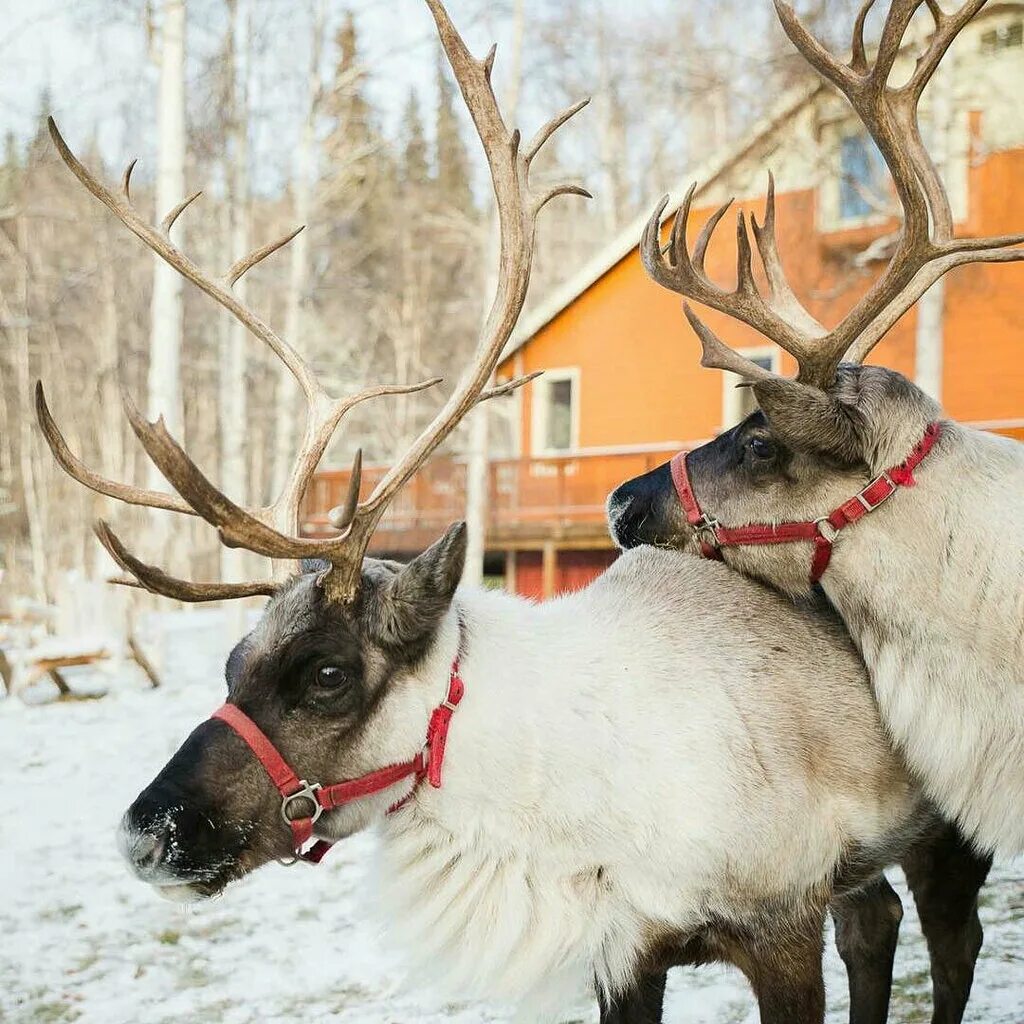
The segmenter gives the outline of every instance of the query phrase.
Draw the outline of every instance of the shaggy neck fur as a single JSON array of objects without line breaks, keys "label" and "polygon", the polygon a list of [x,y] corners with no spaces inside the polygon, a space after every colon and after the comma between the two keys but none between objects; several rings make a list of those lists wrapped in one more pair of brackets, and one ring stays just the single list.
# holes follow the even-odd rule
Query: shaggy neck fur
[{"label": "shaggy neck fur", "polygon": [[946,422],[940,443],[917,472],[917,486],[900,491],[888,504],[843,534],[822,583],[849,627],[870,670],[883,718],[930,797],[984,849],[1006,856],[1024,853],[1024,590],[1024,520],[1021,516],[1021,497],[1024,492],[1024,454],[1017,443]]},{"label": "shaggy neck fur", "polygon": [[645,954],[665,936],[689,936],[712,921],[752,929],[783,907],[821,909],[841,866],[852,856],[885,863],[891,838],[918,809],[919,795],[888,746],[859,660],[838,626],[725,569],[674,553],[643,549],[624,555],[606,575],[584,592],[539,606],[500,593],[460,590],[430,655],[409,679],[395,681],[361,753],[369,765],[408,756],[417,746],[430,709],[443,697],[462,616],[467,642],[461,668],[467,692],[452,722],[441,790],[421,784],[409,805],[382,822],[381,890],[390,927],[425,973],[460,995],[563,1000],[567,991],[621,989]]}]

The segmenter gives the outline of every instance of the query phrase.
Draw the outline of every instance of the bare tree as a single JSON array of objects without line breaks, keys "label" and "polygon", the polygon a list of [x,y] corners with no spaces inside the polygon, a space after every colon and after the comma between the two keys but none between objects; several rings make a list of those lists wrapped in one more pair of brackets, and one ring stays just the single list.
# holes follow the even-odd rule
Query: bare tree
[{"label": "bare tree", "polygon": [[32,431],[29,281],[28,265],[24,252],[27,239],[25,216],[15,218],[16,244],[11,244],[5,235],[0,234],[14,273],[12,302],[0,291],[0,316],[12,342],[19,429],[18,449],[22,496],[28,526],[31,560],[31,575],[34,597],[40,601],[47,601],[47,564],[44,531],[44,516],[41,509]]},{"label": "bare tree", "polygon": [[[172,210],[185,194],[185,59],[186,15],[185,0],[163,0],[158,47],[160,78],[157,120],[158,130],[158,170],[156,194],[158,217]],[[150,330],[149,411],[151,416],[163,415],[170,429],[180,434],[184,425],[181,389],[181,354],[184,324],[184,310],[181,278],[159,259],[154,259],[154,269]],[[159,478],[154,470],[154,486],[159,486]]]},{"label": "bare tree", "polygon": [[[248,83],[251,36],[251,18],[247,0],[227,0],[229,19],[226,68],[229,113],[227,146],[225,152],[225,179],[227,183],[227,208],[229,252],[244,253],[250,250],[249,170],[249,94]],[[226,491],[241,501],[247,500],[249,487],[246,458],[247,370],[246,348],[248,343],[245,326],[230,314],[224,313],[219,363],[221,430],[221,473]],[[245,556],[241,549],[221,547],[221,574],[223,579],[233,581],[243,577]],[[245,303],[248,282],[243,276],[234,287],[239,302]]]},{"label": "bare tree", "polygon": [[[490,404],[485,404],[470,413],[468,456],[466,470],[466,498],[467,550],[462,580],[469,585],[480,584],[483,578],[489,502],[490,430]],[[510,52],[510,69],[502,104],[513,123],[517,117],[522,74],[522,57],[525,22],[525,0],[515,0],[513,11],[513,31]],[[500,236],[496,210],[492,209],[489,221],[488,254],[497,250],[494,241]],[[489,269],[489,276],[493,281],[498,269],[492,264]]]},{"label": "bare tree", "polygon": [[[304,225],[309,223],[313,202],[313,181],[317,162],[315,129],[323,92],[320,69],[324,40],[326,12],[325,0],[314,0],[313,6],[309,64],[306,87],[305,115],[295,160],[295,176],[292,186],[294,216],[297,223]],[[295,442],[299,393],[294,380],[289,373],[279,373],[275,395],[275,442],[272,475],[272,493],[278,493],[286,481]],[[307,293],[309,284],[310,240],[311,232],[304,230],[296,237],[292,248],[286,312],[286,337],[301,338],[305,334]]]},{"label": "bare tree", "polygon": [[[945,277],[940,277],[918,300],[915,336],[915,382],[927,393],[941,403],[942,389],[945,313]],[[941,180],[947,180],[950,167],[950,148],[955,107],[952,94],[955,71],[956,51],[952,50],[938,67],[932,80],[930,91],[931,110],[928,145],[937,174]]]}]

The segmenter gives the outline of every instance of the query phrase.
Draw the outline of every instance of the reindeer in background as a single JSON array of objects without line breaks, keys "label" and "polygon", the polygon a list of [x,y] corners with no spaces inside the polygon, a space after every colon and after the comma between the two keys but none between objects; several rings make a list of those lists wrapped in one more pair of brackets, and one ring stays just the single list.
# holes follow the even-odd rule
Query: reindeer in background
[{"label": "reindeer in background", "polygon": [[[851,62],[843,64],[820,46],[783,0],[775,0],[784,29],[805,58],[848,98],[886,161],[904,214],[899,238],[883,274],[837,326],[827,330],[810,315],[786,282],[775,242],[772,191],[764,224],[752,226],[769,287],[762,296],[751,272],[751,251],[741,212],[738,222],[738,284],[733,292],[718,286],[703,273],[703,253],[724,208],[713,216],[689,256],[685,238],[688,202],[676,218],[667,255],[658,246],[660,207],[650,221],[641,244],[645,265],[658,283],[752,326],[795,357],[800,371],[794,381],[772,374],[727,348],[687,306],[686,313],[703,344],[703,365],[737,372],[753,388],[762,411],[684,460],[694,494],[707,514],[706,524],[676,518],[690,541],[707,543],[734,567],[798,595],[819,579],[864,653],[886,723],[932,798],[982,848],[1006,856],[1024,853],[1024,522],[1019,514],[1024,486],[1024,450],[1020,444],[945,420],[937,404],[898,372],[861,364],[887,332],[939,276],[966,263],[1024,260],[1024,235],[956,238],[948,196],[922,140],[916,115],[920,96],[951,42],[985,1],[971,0],[950,15],[928,2],[935,29],[908,82],[895,88],[887,83],[905,31],[921,0],[893,0],[874,62],[868,65],[862,36],[868,1],[857,18]],[[781,523],[761,536],[749,525],[732,535],[731,526]]]},{"label": "reindeer in background", "polygon": [[[805,59],[849,100],[890,169],[904,217],[892,256],[878,280],[837,325],[826,329],[800,302],[786,279],[775,240],[774,185],[770,178],[764,222],[750,221],[767,286],[760,290],[752,270],[752,250],[742,212],[737,219],[737,285],[724,289],[705,274],[703,256],[728,203],[711,217],[689,251],[686,234],[692,189],[676,216],[665,252],[659,243],[663,202],[649,221],[640,245],[644,265],[658,284],[748,324],[795,357],[799,370],[794,381],[766,371],[725,346],[687,305],[684,310],[703,347],[702,365],[735,372],[754,390],[760,410],[713,441],[619,487],[609,498],[610,529],[622,547],[653,544],[693,550],[796,596],[819,584],[842,616],[867,664],[884,721],[927,794],[980,853],[948,836],[932,858],[932,878],[911,864],[907,871],[931,951],[936,992],[965,1003],[981,938],[976,896],[992,852],[1004,856],[1024,852],[1024,530],[1020,514],[1024,483],[1024,451],[1020,444],[951,422],[926,394],[899,373],[862,363],[891,327],[940,276],[959,265],[1024,260],[1024,235],[957,238],[947,192],[922,141],[917,114],[920,97],[951,43],[985,1],[971,0],[950,14],[927,2],[935,27],[906,83],[893,87],[888,80],[920,0],[896,0],[889,6],[874,62],[868,60],[863,31],[871,0],[859,10],[849,62],[838,61],[811,36],[788,3],[774,0],[784,30]],[[937,885],[945,867],[948,886]]]},{"label": "reindeer in background", "polygon": [[[125,410],[140,442],[179,496],[130,487],[95,475],[71,453],[38,390],[39,421],[59,463],[85,486],[130,503],[200,515],[225,542],[275,560],[275,578],[244,583],[193,583],[142,562],[101,522],[96,531],[129,583],[179,600],[202,601],[265,595],[271,599],[256,629],[238,643],[227,664],[228,702],[197,728],[126,813],[121,846],[135,874],[172,900],[203,899],[274,858],[320,859],[333,842],[373,825],[381,836],[384,897],[394,930],[420,966],[462,993],[562,1001],[566,990],[596,990],[606,1024],[656,1021],[667,966],[721,960],[738,965],[750,980],[767,1024],[820,1024],[825,1010],[821,968],[822,920],[828,904],[853,936],[875,915],[894,918],[879,870],[936,828],[934,813],[891,749],[873,704],[862,664],[840,627],[731,572],[668,552],[638,552],[584,592],[539,607],[513,596],[457,587],[465,554],[465,530],[459,525],[407,566],[365,558],[367,544],[388,503],[473,406],[528,379],[488,390],[487,382],[522,309],[530,273],[536,216],[553,196],[584,191],[566,183],[538,193],[529,182],[530,164],[543,144],[582,104],[555,116],[525,148],[503,120],[489,83],[494,56],[472,58],[438,0],[426,0],[487,157],[499,215],[500,253],[497,290],[472,363],[443,408],[366,500],[361,498],[357,455],[346,502],[330,514],[338,536],[311,540],[298,536],[298,500],[343,415],[359,401],[433,384],[370,387],[344,399],[328,397],[297,352],[232,295],[229,285],[288,239],[247,255],[216,282],[169,241],[168,228],[195,197],[188,197],[155,229],[131,206],[127,174],[121,197],[96,180],[50,126],[60,155],[83,184],[152,249],[237,317],[286,364],[306,396],[308,421],[296,465],[278,502],[265,509],[243,510],[210,483],[160,421],[149,423],[125,395]],[[857,1023],[884,1020],[892,955],[852,941],[847,949]]]}]

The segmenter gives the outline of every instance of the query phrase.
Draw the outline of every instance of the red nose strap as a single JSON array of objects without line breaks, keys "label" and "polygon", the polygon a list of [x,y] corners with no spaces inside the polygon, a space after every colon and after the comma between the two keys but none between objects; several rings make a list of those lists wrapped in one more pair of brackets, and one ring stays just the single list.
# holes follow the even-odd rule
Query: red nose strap
[{"label": "red nose strap", "polygon": [[681,505],[704,557],[721,560],[721,548],[731,546],[764,545],[803,541],[813,542],[814,548],[809,574],[810,584],[817,583],[828,567],[836,537],[841,530],[879,507],[901,487],[909,487],[915,484],[913,472],[931,451],[941,434],[941,423],[935,422],[928,425],[923,436],[905,460],[879,474],[860,491],[828,514],[813,520],[728,527],[722,526],[717,519],[702,510],[693,490],[688,471],[686,452],[681,452],[673,458],[670,465],[673,482]]},{"label": "red nose strap", "polygon": [[[301,779],[285,760],[274,745],[250,717],[235,705],[225,703],[210,716],[224,722],[245,742],[263,767],[282,797],[281,815],[291,831],[295,858],[318,864],[334,843],[319,839],[307,848],[313,834],[313,826],[323,813],[353,801],[388,789],[404,779],[414,777],[415,782],[410,792],[388,810],[389,814],[408,802],[423,778],[434,788],[440,788],[448,730],[454,712],[464,696],[464,685],[461,679],[459,660],[457,656],[451,666],[446,699],[433,711],[428,724],[425,745],[411,760],[385,767],[354,779],[326,786]],[[293,818],[290,809],[302,814]]]}]

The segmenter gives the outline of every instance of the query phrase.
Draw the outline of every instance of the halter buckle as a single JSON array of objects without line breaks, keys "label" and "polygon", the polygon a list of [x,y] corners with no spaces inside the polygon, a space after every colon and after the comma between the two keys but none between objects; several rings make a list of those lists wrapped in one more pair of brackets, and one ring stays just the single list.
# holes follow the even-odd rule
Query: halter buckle
[{"label": "halter buckle", "polygon": [[300,789],[283,797],[281,808],[281,814],[285,823],[290,826],[293,819],[288,815],[288,807],[291,802],[298,799],[304,799],[311,802],[314,809],[312,814],[301,816],[310,818],[311,823],[315,823],[323,813],[324,808],[315,795],[323,787],[318,783],[310,784],[305,780],[300,780]]},{"label": "halter buckle", "polygon": [[[892,496],[898,488],[894,481],[890,477],[888,471],[884,471],[877,476],[864,488],[855,497],[867,513],[872,512]],[[867,491],[883,480],[888,484],[888,489],[876,502],[872,503],[864,496]]]},{"label": "halter buckle", "polygon": [[708,545],[717,549],[721,547],[717,533],[721,523],[713,516],[707,513],[702,513],[700,517],[693,525],[696,537],[700,543]]}]

